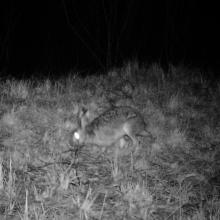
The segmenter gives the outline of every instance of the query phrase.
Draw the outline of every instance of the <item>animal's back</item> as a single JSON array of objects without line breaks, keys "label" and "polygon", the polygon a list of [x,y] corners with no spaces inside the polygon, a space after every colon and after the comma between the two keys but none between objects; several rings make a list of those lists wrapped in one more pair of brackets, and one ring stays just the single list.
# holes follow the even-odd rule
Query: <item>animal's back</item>
[{"label": "animal's back", "polygon": [[100,127],[108,125],[109,126],[111,126],[115,124],[120,124],[124,123],[132,118],[138,118],[136,117],[142,118],[139,112],[138,112],[134,109],[130,107],[126,107],[115,107],[111,109],[106,111],[93,120],[90,124],[94,127],[100,126]]}]

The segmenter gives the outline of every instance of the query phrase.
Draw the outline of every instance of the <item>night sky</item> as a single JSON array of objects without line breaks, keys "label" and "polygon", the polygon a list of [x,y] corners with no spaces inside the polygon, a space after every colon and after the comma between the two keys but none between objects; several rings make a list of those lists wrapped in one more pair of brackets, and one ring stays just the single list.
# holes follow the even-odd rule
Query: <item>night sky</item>
[{"label": "night sky", "polygon": [[166,67],[168,63],[192,65],[204,68],[210,67],[218,68],[219,62],[219,44],[220,36],[219,7],[211,1],[179,0],[108,0],[49,0],[31,0],[25,1],[8,0],[0,4],[0,71],[31,74],[37,71],[57,73],[64,73],[71,70],[88,72],[108,69],[115,66],[119,66],[129,60],[136,60],[149,63],[156,62]]}]

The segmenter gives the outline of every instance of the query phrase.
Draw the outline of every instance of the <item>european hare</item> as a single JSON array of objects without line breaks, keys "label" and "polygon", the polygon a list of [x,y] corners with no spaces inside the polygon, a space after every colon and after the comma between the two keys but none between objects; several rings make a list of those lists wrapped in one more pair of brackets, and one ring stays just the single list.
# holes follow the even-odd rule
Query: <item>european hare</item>
[{"label": "european hare", "polygon": [[128,137],[132,142],[132,144],[135,148],[137,145],[137,135],[144,136],[149,136],[150,134],[146,130],[146,125],[143,118],[139,112],[134,109],[130,107],[124,107],[115,107],[108,110],[97,117],[90,122],[88,120],[88,112],[82,112],[79,116],[80,121],[79,122],[79,129],[75,130],[72,135],[72,142],[79,144],[90,144],[102,147],[109,147]]}]

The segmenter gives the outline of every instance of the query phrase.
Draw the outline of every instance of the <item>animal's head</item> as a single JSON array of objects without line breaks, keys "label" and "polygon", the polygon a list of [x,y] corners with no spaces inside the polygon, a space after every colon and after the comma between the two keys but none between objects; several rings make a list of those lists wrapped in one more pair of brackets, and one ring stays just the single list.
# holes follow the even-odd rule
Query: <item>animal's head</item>
[{"label": "animal's head", "polygon": [[86,125],[88,125],[90,120],[89,119],[90,114],[88,110],[83,108],[78,112],[77,119],[78,117],[77,125],[77,129],[75,129],[72,133],[71,137],[74,144],[83,144],[86,138]]}]

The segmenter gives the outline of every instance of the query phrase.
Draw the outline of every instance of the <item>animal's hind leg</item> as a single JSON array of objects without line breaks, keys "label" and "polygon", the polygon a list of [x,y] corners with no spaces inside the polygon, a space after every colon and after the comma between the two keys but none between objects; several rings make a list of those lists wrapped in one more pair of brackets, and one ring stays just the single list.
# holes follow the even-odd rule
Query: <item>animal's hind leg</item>
[{"label": "animal's hind leg", "polygon": [[127,142],[125,138],[126,137],[124,137],[120,139],[119,142],[119,148],[122,149],[127,147]]},{"label": "animal's hind leg", "polygon": [[126,155],[130,154],[131,150],[132,152],[133,146],[133,142],[131,138],[130,137],[130,136],[125,135],[125,136],[120,139],[119,138],[118,147],[115,149],[117,149],[119,154],[122,156],[122,155]]},{"label": "animal's hind leg", "polygon": [[131,141],[130,147],[132,147],[132,149],[136,149],[137,148],[139,144],[138,145],[138,141],[136,137],[137,136],[129,136]]}]

